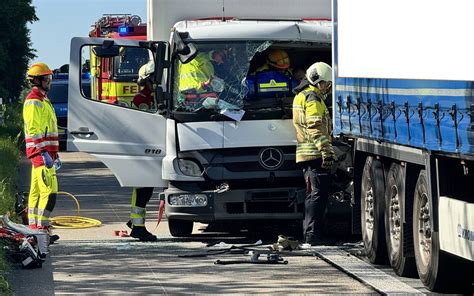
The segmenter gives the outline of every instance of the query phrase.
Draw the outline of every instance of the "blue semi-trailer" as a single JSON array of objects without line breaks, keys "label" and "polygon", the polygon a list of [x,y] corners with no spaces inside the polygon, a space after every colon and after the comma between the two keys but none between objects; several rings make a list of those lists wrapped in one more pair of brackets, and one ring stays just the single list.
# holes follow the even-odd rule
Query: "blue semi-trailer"
[{"label": "blue semi-trailer", "polygon": [[440,1],[417,1],[333,0],[333,53],[334,73],[333,114],[334,136],[352,145],[354,183],[353,206],[353,231],[362,234],[365,250],[371,263],[389,262],[397,274],[404,276],[418,276],[427,288],[434,291],[464,292],[472,290],[474,279],[474,74],[474,56],[470,42],[466,41],[474,22],[466,12],[474,9],[473,4],[468,1],[455,1],[448,5]]}]

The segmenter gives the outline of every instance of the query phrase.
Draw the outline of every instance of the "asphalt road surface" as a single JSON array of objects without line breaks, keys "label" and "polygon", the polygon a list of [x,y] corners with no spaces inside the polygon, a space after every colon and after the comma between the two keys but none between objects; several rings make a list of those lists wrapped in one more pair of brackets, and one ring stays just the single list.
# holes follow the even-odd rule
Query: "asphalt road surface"
[{"label": "asphalt road surface", "polygon": [[[53,231],[62,238],[50,248],[50,252],[42,268],[27,270],[15,265],[9,275],[15,295],[111,294],[123,293],[132,294],[419,294],[427,292],[418,279],[404,279],[397,277],[386,267],[375,267],[352,255],[361,251],[357,244],[315,247],[280,254],[287,264],[239,264],[222,265],[215,264],[216,260],[250,260],[250,256],[239,251],[217,254],[216,250],[244,244],[251,244],[261,240],[263,245],[254,247],[254,252],[261,252],[259,260],[266,261],[269,245],[277,240],[277,236],[255,233],[251,236],[212,232],[206,225],[196,223],[191,237],[178,239],[170,236],[166,219],[155,230],[158,207],[158,201],[155,194],[148,206],[147,225],[159,238],[157,242],[141,243],[129,237],[117,236],[118,231],[129,231],[125,224],[128,219],[130,208],[131,188],[121,188],[111,172],[93,157],[82,153],[61,153],[63,166],[58,173],[60,191],[72,193],[79,200],[81,216],[99,219],[103,224],[99,227],[80,229],[57,229]],[[76,215],[76,205],[67,195],[60,195],[53,216]],[[21,170],[22,180],[19,188],[27,192],[29,184],[29,162],[24,160]],[[195,254],[200,257],[184,257]]]}]

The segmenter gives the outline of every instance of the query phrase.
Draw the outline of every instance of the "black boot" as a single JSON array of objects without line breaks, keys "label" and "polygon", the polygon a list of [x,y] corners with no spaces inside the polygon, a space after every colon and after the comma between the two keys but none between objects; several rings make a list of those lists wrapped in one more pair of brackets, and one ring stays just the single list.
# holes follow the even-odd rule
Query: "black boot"
[{"label": "black boot", "polygon": [[49,242],[50,244],[54,244],[58,239],[59,241],[60,236],[59,238],[59,235],[49,235]]},{"label": "black boot", "polygon": [[126,224],[127,227],[131,229],[132,229],[133,225],[131,220],[128,220]]},{"label": "black boot", "polygon": [[133,226],[132,230],[130,234],[131,237],[139,239],[140,241],[147,242],[152,242],[157,241],[157,237],[149,232],[147,230],[144,226]]}]

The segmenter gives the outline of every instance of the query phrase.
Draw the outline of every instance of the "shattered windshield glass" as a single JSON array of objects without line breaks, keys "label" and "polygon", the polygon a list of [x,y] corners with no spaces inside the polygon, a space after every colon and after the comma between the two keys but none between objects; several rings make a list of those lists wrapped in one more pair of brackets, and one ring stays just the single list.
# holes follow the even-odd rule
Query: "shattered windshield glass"
[{"label": "shattered windshield glass", "polygon": [[174,64],[173,109],[175,111],[195,112],[202,110],[213,110],[220,112],[227,110],[241,110],[244,106],[244,100],[247,96],[249,92],[247,77],[249,74],[249,65],[256,53],[264,51],[272,45],[270,41],[260,42],[247,42],[246,41],[231,43],[199,43],[195,44],[198,50],[198,54],[191,62],[184,64],[176,60]]}]

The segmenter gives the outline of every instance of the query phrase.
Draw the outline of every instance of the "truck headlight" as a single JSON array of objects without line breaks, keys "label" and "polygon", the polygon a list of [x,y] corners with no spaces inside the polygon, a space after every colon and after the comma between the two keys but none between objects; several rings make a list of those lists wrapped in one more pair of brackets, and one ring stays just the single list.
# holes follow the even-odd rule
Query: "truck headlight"
[{"label": "truck headlight", "polygon": [[169,205],[172,206],[197,207],[202,207],[207,206],[207,195],[203,194],[173,194],[169,196]]},{"label": "truck headlight", "polygon": [[178,159],[178,164],[179,168],[183,174],[190,176],[196,177],[200,177],[201,175],[201,171],[198,165],[198,164],[191,160],[182,159]]}]

